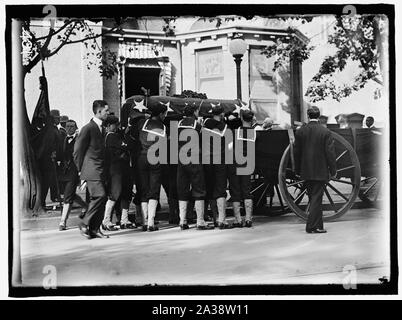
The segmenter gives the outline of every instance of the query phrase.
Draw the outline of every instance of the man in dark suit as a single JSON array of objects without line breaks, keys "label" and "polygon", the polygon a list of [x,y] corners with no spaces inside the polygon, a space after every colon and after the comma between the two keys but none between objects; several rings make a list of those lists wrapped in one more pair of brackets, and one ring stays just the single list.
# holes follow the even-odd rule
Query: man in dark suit
[{"label": "man in dark suit", "polygon": [[306,233],[324,233],[327,231],[323,228],[322,207],[322,200],[325,184],[330,178],[336,175],[336,158],[333,139],[330,131],[319,123],[320,110],[314,106],[307,110],[307,114],[310,122],[296,131],[295,140],[295,147],[294,149],[296,174],[300,174],[300,178],[305,181],[305,185],[309,199],[309,206],[308,208],[309,214],[306,226]]},{"label": "man in dark suit", "polygon": [[109,108],[106,101],[102,100],[95,100],[93,103],[93,110],[94,116],[87,125],[82,128],[77,138],[74,148],[74,161],[80,174],[81,181],[86,181],[88,190],[90,195],[90,202],[86,213],[79,226],[82,234],[88,238],[104,237],[99,228],[102,222],[105,206],[107,199],[105,188],[105,179],[104,164],[105,154],[104,131],[102,124],[109,114]]},{"label": "man in dark suit", "polygon": [[365,123],[366,123],[367,128],[373,129],[377,129],[376,128],[374,125],[374,118],[372,116],[368,116],[366,119]]}]

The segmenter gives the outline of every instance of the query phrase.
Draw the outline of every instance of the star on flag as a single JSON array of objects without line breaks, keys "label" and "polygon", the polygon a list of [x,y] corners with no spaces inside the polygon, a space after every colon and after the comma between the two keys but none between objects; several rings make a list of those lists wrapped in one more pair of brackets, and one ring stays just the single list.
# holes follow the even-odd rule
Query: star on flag
[{"label": "star on flag", "polygon": [[245,104],[241,103],[241,106],[237,104],[233,104],[235,105],[235,110],[231,113],[235,113],[240,114],[240,111],[243,110],[243,111],[248,110],[250,109],[248,104]]},{"label": "star on flag", "polygon": [[166,103],[164,103],[160,101],[159,103],[161,103],[161,104],[166,106],[167,108],[167,112],[174,112],[174,111],[170,106],[170,101],[169,101]]},{"label": "star on flag", "polygon": [[138,102],[134,100],[135,106],[132,108],[135,109],[141,112],[145,112],[143,111],[148,109],[147,108],[144,104],[144,99]]}]

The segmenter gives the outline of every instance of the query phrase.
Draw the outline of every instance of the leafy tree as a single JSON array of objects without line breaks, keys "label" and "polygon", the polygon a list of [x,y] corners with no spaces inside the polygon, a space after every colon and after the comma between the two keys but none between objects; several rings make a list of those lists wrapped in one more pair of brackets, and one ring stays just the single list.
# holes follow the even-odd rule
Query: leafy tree
[{"label": "leafy tree", "polygon": [[[42,61],[50,58],[58,53],[63,47],[77,43],[84,43],[87,48],[93,50],[88,50],[86,56],[88,68],[92,65],[96,64],[102,76],[109,78],[113,76],[117,71],[117,59],[116,54],[107,49],[101,49],[97,40],[108,33],[115,32],[121,32],[121,26],[125,19],[118,18],[114,20],[114,25],[105,31],[99,32],[95,32],[89,22],[99,22],[103,20],[67,19],[57,21],[63,24],[56,29],[52,22],[48,28],[44,36],[37,36],[31,20],[23,20],[21,25],[22,53],[22,70],[23,78],[37,65]],[[21,129],[22,149],[21,168],[25,194],[23,198],[23,208],[24,214],[32,210],[34,215],[43,211],[40,201],[40,195],[42,191],[37,167],[32,146],[32,140],[30,128],[30,124],[24,98],[22,109],[22,124]],[[90,57],[96,57],[95,63]]]},{"label": "leafy tree", "polygon": [[[326,57],[322,63],[318,72],[312,79],[305,95],[309,96],[312,102],[323,100],[329,97],[338,101],[365,87],[365,86],[371,79],[383,87],[384,79],[381,75],[381,71],[384,67],[384,55],[381,38],[384,34],[384,30],[380,30],[381,17],[370,15],[362,16],[340,16],[336,18],[336,23],[334,27],[334,33],[329,36],[328,42],[336,47],[336,52],[332,55]],[[358,73],[351,82],[339,84],[334,78],[335,74],[344,70],[350,61],[357,61],[359,69]],[[380,64],[383,64],[381,69]]]}]

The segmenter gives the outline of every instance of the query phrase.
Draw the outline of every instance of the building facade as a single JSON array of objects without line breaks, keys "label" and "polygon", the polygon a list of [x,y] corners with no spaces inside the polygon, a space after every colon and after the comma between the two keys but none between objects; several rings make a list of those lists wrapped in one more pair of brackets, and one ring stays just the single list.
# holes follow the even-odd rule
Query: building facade
[{"label": "building facade", "polygon": [[292,63],[273,72],[275,57],[269,59],[260,53],[262,49],[272,44],[279,38],[286,41],[295,36],[301,41],[308,40],[300,32],[290,33],[285,25],[269,19],[252,22],[248,21],[227,23],[217,28],[215,23],[201,18],[178,18],[179,27],[172,36],[162,31],[161,19],[139,20],[123,29],[123,33],[111,33],[104,37],[102,43],[103,47],[117,53],[120,62],[118,74],[111,79],[103,79],[103,96],[117,115],[124,100],[134,95],[143,94],[142,88],[149,89],[151,95],[170,96],[181,93],[184,89],[206,94],[209,99],[237,99],[236,68],[234,59],[229,49],[230,41],[236,37],[242,37],[247,45],[247,50],[242,58],[241,69],[241,89],[242,99],[256,111],[257,120],[261,121],[268,116],[278,123],[290,125],[293,120],[301,121],[303,104],[302,95],[302,77],[300,64]]}]

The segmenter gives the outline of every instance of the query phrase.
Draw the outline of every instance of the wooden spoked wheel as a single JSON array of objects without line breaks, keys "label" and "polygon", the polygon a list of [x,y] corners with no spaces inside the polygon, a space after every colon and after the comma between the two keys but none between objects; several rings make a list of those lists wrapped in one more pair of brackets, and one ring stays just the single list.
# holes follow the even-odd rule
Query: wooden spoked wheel
[{"label": "wooden spoked wheel", "polygon": [[[331,132],[334,138],[337,166],[337,173],[336,178],[332,179],[325,184],[323,199],[323,217],[324,221],[328,221],[336,219],[346,213],[352,206],[359,192],[361,173],[359,160],[352,146],[342,137],[335,132]],[[305,220],[308,218],[309,204],[305,182],[295,175],[292,169],[290,158],[290,146],[288,146],[282,157],[278,174],[280,192],[290,208],[295,214]]]},{"label": "wooden spoked wheel", "polygon": [[[254,212],[264,214],[271,216],[277,216],[285,214],[290,212],[284,202],[281,196],[278,185],[277,181],[273,181],[261,175],[256,175],[252,181],[252,188],[251,193],[253,197]],[[274,199],[276,203],[279,203],[279,206],[273,206]]]}]

